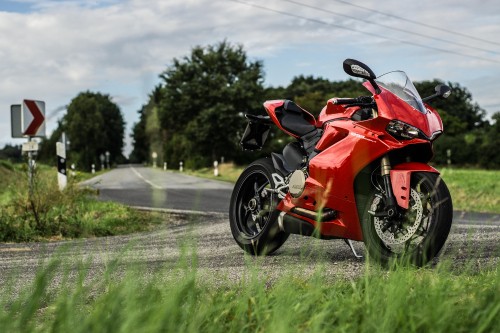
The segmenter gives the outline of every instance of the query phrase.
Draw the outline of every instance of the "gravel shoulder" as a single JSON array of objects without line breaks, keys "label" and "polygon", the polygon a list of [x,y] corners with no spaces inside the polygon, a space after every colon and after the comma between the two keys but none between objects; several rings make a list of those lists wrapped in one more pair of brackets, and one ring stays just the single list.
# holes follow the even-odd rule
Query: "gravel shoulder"
[{"label": "gravel shoulder", "polygon": [[[77,275],[78,270],[88,266],[88,281],[101,278],[108,267],[114,265],[120,268],[113,272],[119,275],[134,267],[139,267],[145,276],[160,271],[166,277],[170,274],[178,274],[178,270],[183,264],[196,262],[197,273],[201,279],[218,284],[238,281],[252,270],[257,271],[271,281],[290,271],[299,272],[306,275],[322,267],[329,278],[336,279],[340,278],[349,279],[359,276],[365,269],[365,259],[356,259],[342,240],[322,240],[292,235],[282,248],[271,256],[255,258],[244,254],[234,241],[230,231],[227,214],[200,213],[190,214],[178,212],[167,214],[165,225],[154,231],[128,235],[78,240],[41,243],[32,243],[0,244],[0,284],[11,283],[16,291],[34,280],[37,270],[53,259],[60,259],[73,275]],[[454,225],[440,260],[449,260],[458,271],[465,266],[475,265],[479,270],[499,264],[500,250],[499,245],[500,233],[500,224],[498,219],[487,225],[468,224],[465,220]],[[364,255],[364,245],[358,241],[355,245],[357,252]],[[62,281],[62,274],[57,281]]]}]

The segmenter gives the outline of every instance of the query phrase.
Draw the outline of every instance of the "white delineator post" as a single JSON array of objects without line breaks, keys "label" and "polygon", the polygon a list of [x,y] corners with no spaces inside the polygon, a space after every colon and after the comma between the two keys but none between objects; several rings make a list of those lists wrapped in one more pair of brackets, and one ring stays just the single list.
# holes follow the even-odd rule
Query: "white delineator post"
[{"label": "white delineator post", "polygon": [[213,166],[214,164],[214,176],[218,177],[219,176],[218,161],[214,161]]},{"label": "white delineator post", "polygon": [[183,163],[181,160],[179,163],[179,171],[182,172],[183,172]]},{"label": "white delineator post", "polygon": [[167,162],[164,162],[164,169],[166,172],[167,168]]},{"label": "white delineator post", "polygon": [[66,158],[66,153],[65,144],[57,141],[56,146],[57,157],[58,179],[59,190],[63,191],[67,185],[67,179]]}]

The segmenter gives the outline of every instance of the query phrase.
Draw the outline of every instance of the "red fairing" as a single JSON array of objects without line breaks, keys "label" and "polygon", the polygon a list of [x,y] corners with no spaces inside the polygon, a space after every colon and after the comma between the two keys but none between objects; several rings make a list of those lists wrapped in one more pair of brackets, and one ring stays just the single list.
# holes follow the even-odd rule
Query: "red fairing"
[{"label": "red fairing", "polygon": [[429,124],[429,132],[434,134],[428,137],[434,139],[440,134],[444,131],[442,121],[437,111],[428,105],[424,104],[428,112],[427,117]]},{"label": "red fairing", "polygon": [[[293,198],[288,194],[282,202],[278,205],[278,209],[288,213],[295,206],[317,211],[317,207],[327,207],[338,211],[338,216],[336,220],[327,222],[318,223],[322,236],[339,237],[362,241],[363,237],[358,215],[353,184],[356,176],[367,164],[383,155],[392,148],[402,145],[396,141],[388,145],[378,138],[384,133],[377,131],[373,131],[350,120],[340,120],[327,124],[326,131],[341,133],[350,133],[346,135],[335,134],[338,140],[311,160],[309,166],[309,176],[306,181],[305,189],[300,198]],[[313,224],[317,224],[314,220],[304,219]],[[327,145],[320,141],[318,145]],[[376,124],[376,119],[372,120]]]},{"label": "red fairing", "polygon": [[[263,104],[266,111],[276,126],[284,132],[293,137],[298,139],[298,136],[290,132],[283,128],[278,118],[276,113],[277,109],[284,106],[285,100],[271,100],[265,102]],[[313,126],[317,126],[315,117],[311,114],[297,105],[301,110],[303,114],[303,118],[307,121]]]},{"label": "red fairing", "polygon": [[413,162],[409,162],[394,166],[390,173],[392,188],[398,205],[404,209],[408,209],[409,205],[410,188],[410,184],[411,174],[414,172],[426,172],[435,173],[439,174],[439,171],[432,167],[428,165],[423,163]]},{"label": "red fairing", "polygon": [[360,108],[358,107],[346,107],[342,105],[334,104],[335,98],[332,98],[327,101],[327,105],[323,108],[318,118],[317,123],[317,127],[322,127],[324,123],[325,123],[331,120],[342,118],[351,118],[354,113]]},{"label": "red fairing", "polygon": [[[430,106],[426,105],[427,113],[423,113],[415,109],[392,93],[381,87],[382,92],[379,94],[374,96],[379,111],[379,117],[383,117],[389,119],[397,119],[419,129],[429,138],[433,138],[443,131],[443,127],[442,122],[436,110],[432,109]],[[363,85],[369,90],[375,93],[370,83],[366,82]]]},{"label": "red fairing", "polygon": [[284,100],[269,100],[271,101],[267,101],[263,104],[266,111],[270,117],[271,119],[277,127],[286,133],[294,137],[298,137],[297,136],[290,133],[283,128],[280,123],[277,117],[276,112],[276,108],[281,107],[284,105]]}]

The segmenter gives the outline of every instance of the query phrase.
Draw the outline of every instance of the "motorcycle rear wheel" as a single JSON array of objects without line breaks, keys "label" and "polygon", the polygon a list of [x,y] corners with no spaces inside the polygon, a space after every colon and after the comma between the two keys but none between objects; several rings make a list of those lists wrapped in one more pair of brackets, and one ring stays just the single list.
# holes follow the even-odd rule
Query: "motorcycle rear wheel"
[{"label": "motorcycle rear wheel", "polygon": [[277,194],[265,190],[277,188],[272,176],[275,171],[272,161],[268,158],[263,158],[252,162],[242,173],[236,183],[231,197],[229,213],[229,218],[232,235],[239,246],[247,252],[253,255],[265,255],[270,254],[278,249],[285,242],[289,234],[278,229],[277,218],[280,212],[275,209],[278,202]]},{"label": "motorcycle rear wheel", "polygon": [[[367,203],[362,221],[362,227],[365,245],[368,251],[369,257],[382,264],[387,265],[395,261],[405,264],[409,263],[420,267],[426,264],[438,255],[448,236],[451,227],[453,211],[451,196],[445,183],[436,173],[414,172],[411,179],[410,200],[409,208],[393,221],[375,217],[368,213],[368,210],[376,211],[380,209],[383,204],[379,198],[373,194]],[[391,226],[385,231],[384,228],[387,223]]]}]

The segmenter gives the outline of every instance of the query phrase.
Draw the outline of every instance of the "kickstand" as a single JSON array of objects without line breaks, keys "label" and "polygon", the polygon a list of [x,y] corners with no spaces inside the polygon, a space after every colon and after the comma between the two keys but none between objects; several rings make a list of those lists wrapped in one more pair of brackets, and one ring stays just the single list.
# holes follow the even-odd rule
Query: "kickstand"
[{"label": "kickstand", "polygon": [[349,239],[344,239],[345,242],[350,248],[356,258],[359,259],[360,259],[364,257],[362,255],[358,255],[354,248],[351,240]]}]

